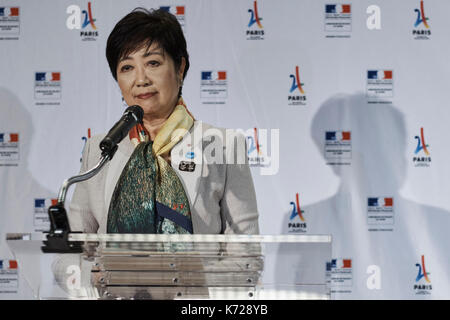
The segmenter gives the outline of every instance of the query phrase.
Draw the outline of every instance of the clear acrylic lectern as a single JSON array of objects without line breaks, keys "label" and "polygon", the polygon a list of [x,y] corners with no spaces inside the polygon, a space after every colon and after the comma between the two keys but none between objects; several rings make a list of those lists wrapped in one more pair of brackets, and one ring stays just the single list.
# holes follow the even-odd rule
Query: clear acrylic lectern
[{"label": "clear acrylic lectern", "polygon": [[18,263],[21,277],[26,283],[33,296],[37,299],[230,299],[237,300],[254,299],[330,299],[329,276],[326,271],[326,266],[331,260],[331,235],[282,235],[278,236],[260,235],[165,235],[143,234],[78,234],[74,233],[69,235],[69,241],[79,243],[82,248],[82,253],[72,254],[55,254],[43,253],[41,249],[46,234],[7,234],[7,242]]}]

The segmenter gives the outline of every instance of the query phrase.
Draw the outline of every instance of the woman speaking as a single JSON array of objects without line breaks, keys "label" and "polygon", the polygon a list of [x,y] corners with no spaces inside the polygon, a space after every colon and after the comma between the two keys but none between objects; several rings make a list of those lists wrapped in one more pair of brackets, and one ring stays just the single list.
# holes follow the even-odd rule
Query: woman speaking
[{"label": "woman speaking", "polygon": [[[178,234],[182,233],[205,234],[259,234],[257,205],[251,173],[247,163],[240,164],[217,161],[217,153],[214,161],[207,160],[203,153],[214,143],[224,142],[225,130],[216,128],[194,119],[181,95],[183,82],[189,68],[189,58],[185,39],[180,25],[174,16],[162,10],[148,11],[139,7],[127,15],[115,25],[107,41],[106,54],[110,69],[128,106],[140,105],[144,112],[143,122],[130,130],[129,136],[118,144],[119,148],[114,157],[98,175],[87,181],[78,184],[71,201],[69,217],[72,230],[90,233],[155,233]],[[88,140],[84,150],[81,171],[85,172],[99,161],[101,153],[99,144],[105,135],[97,135]],[[201,140],[200,152],[188,152],[184,161],[179,161],[179,154],[192,147],[191,135],[199,130],[204,137],[205,131],[222,133],[214,138]],[[245,143],[237,146],[246,155]],[[231,150],[219,150],[226,154]]]}]

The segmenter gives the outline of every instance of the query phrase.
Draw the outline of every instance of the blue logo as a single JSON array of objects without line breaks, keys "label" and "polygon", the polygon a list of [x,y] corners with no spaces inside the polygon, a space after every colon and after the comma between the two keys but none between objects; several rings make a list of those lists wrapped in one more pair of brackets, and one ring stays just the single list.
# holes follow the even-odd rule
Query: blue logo
[{"label": "blue logo", "polygon": [[422,149],[426,155],[430,155],[430,154],[427,148],[430,146],[425,142],[424,135],[423,127],[421,127],[421,136],[415,136],[415,139],[417,139],[417,146],[415,152],[415,154],[418,154]]},{"label": "blue logo", "polygon": [[186,158],[189,159],[193,159],[195,157],[195,153],[193,152],[187,152],[186,154]]},{"label": "blue logo", "polygon": [[291,201],[290,204],[293,208],[290,216],[290,220],[292,220],[297,216],[299,216],[300,220],[304,222],[305,220],[303,216],[304,211],[302,210],[301,209],[299,205],[299,195],[300,194],[296,193],[296,202]]},{"label": "blue logo", "polygon": [[84,21],[82,27],[83,29],[89,25],[89,24],[91,25],[93,30],[97,30],[97,28],[94,23],[97,20],[93,18],[91,7],[91,2],[88,2],[88,11],[84,10],[82,12],[84,15]]},{"label": "blue logo", "polygon": [[302,95],[304,92],[302,85],[303,87],[304,83],[300,82],[299,71],[299,66],[296,66],[296,71],[295,75],[291,74],[290,77],[291,79],[292,77],[292,84],[290,89],[290,93],[291,93],[296,89],[298,89]]},{"label": "blue logo", "polygon": [[429,26],[427,22],[429,19],[429,18],[425,16],[424,9],[424,5],[423,0],[421,0],[420,6],[420,10],[416,8],[414,11],[417,13],[416,23],[415,21],[414,27],[418,27],[422,22],[428,30]]},{"label": "blue logo", "polygon": [[263,27],[261,23],[262,19],[263,18],[260,18],[258,14],[257,1],[255,0],[254,3],[254,9],[248,9],[248,11],[251,15],[248,27],[250,27],[254,24],[257,23],[258,26],[261,30]]}]

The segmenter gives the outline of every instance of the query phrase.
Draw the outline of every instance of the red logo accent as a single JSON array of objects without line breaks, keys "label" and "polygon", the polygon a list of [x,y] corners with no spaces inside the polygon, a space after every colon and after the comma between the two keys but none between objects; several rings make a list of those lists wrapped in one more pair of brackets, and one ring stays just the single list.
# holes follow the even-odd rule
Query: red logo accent
[{"label": "red logo accent", "polygon": [[392,79],[393,75],[393,74],[392,70],[385,70],[384,73],[384,79]]},{"label": "red logo accent", "polygon": [[342,5],[342,13],[351,13],[351,5],[347,4],[348,5]]},{"label": "red logo accent", "polygon": [[19,8],[17,7],[12,7],[11,9],[10,7],[10,12],[11,12],[10,16],[19,16]]},{"label": "red logo accent", "polygon": [[60,81],[60,72],[53,72],[52,75],[52,80],[55,81]]},{"label": "red logo accent", "polygon": [[183,6],[177,6],[176,9],[177,15],[184,15],[185,13],[185,7]]},{"label": "red logo accent", "polygon": [[10,142],[18,142],[19,140],[19,134],[15,133],[10,133]]},{"label": "red logo accent", "polygon": [[351,140],[351,132],[347,131],[343,131],[342,134],[342,139],[345,140]]},{"label": "red logo accent", "polygon": [[343,268],[351,268],[352,266],[352,260],[350,259],[343,259]]},{"label": "red logo accent", "polygon": [[226,80],[226,71],[219,71],[218,74],[218,80]]}]

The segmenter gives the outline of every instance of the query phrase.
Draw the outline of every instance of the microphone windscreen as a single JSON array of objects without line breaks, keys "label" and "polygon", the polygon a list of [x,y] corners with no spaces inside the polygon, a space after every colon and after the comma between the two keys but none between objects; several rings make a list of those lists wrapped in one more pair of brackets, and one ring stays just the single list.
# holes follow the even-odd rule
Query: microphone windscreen
[{"label": "microphone windscreen", "polygon": [[143,108],[138,105],[134,105],[129,107],[125,110],[125,114],[127,112],[131,112],[136,116],[140,123],[141,122],[142,122],[143,117],[144,113]]}]

